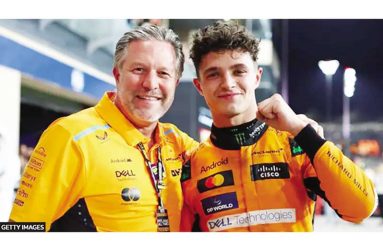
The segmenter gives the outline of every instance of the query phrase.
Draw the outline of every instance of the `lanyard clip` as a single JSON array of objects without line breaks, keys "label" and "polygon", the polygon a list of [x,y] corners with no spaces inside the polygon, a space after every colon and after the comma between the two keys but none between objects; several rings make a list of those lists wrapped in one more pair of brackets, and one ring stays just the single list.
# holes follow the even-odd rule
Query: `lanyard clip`
[{"label": "lanyard clip", "polygon": [[159,190],[164,190],[166,187],[166,185],[163,180],[159,180],[157,183],[157,186]]}]

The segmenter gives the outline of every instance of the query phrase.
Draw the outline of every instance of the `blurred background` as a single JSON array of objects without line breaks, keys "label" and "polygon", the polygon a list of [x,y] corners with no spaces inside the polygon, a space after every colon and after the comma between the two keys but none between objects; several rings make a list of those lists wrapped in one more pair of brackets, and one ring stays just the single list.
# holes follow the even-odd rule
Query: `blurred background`
[{"label": "blurred background", "polygon": [[[212,121],[210,112],[203,99],[195,90],[192,81],[195,74],[193,65],[188,56],[190,36],[193,31],[217,20],[211,19],[0,19],[0,119],[0,221],[7,221],[10,210],[20,177],[32,151],[42,133],[51,122],[58,118],[95,105],[104,92],[116,88],[112,75],[113,55],[116,42],[127,31],[148,22],[172,28],[179,35],[183,43],[186,56],[185,70],[172,107],[161,121],[173,123],[197,140],[202,140],[209,136]],[[303,113],[319,122],[325,128],[325,137],[334,142],[352,159],[365,170],[375,183],[379,194],[383,194],[383,159],[381,148],[383,141],[383,51],[380,47],[383,42],[383,20],[326,19],[237,19],[261,40],[259,60],[260,66],[264,69],[261,83],[256,92],[258,102],[276,93],[280,92],[296,113]],[[345,223],[338,219],[322,200],[318,200],[316,208],[315,231],[383,231],[383,212],[378,208],[372,217],[362,224]]]}]

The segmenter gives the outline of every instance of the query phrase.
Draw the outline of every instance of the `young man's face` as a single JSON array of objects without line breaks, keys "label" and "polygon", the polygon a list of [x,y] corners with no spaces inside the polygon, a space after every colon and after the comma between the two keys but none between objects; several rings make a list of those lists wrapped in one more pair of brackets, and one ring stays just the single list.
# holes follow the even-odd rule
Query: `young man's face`
[{"label": "young man's face", "polygon": [[212,112],[213,118],[215,121],[220,118],[232,118],[238,116],[246,120],[246,118],[255,118],[256,109],[255,90],[258,86],[262,75],[262,69],[257,67],[248,52],[242,52],[237,50],[233,51],[228,50],[221,52],[211,52],[205,55],[202,59],[199,70],[199,79],[194,79],[194,83],[199,92],[205,99]]},{"label": "young man's face", "polygon": [[147,41],[134,41],[130,43],[124,56],[120,68],[115,67],[113,71],[116,82],[117,88],[116,104],[129,119],[135,124],[144,126],[151,123],[156,122],[167,112],[173,101],[176,87],[178,84],[178,78],[176,66],[176,58],[174,49],[170,43],[163,41],[149,40]]}]

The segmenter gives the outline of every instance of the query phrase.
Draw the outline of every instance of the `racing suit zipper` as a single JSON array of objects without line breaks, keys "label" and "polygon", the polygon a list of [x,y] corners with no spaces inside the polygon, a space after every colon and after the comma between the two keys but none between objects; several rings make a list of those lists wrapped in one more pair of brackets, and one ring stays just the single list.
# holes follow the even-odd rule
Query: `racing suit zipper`
[{"label": "racing suit zipper", "polygon": [[[241,183],[241,188],[240,190],[243,195],[244,201],[243,206],[244,204],[244,210],[247,214],[249,212],[249,208],[248,205],[254,203],[253,201],[256,200],[256,197],[257,191],[249,188],[255,187],[251,185],[251,178],[250,167],[252,160],[250,163],[251,157],[251,146],[242,146],[239,152],[239,169],[238,171],[240,175]],[[249,232],[250,230],[251,232],[251,226],[252,225],[248,224],[247,228]]]}]

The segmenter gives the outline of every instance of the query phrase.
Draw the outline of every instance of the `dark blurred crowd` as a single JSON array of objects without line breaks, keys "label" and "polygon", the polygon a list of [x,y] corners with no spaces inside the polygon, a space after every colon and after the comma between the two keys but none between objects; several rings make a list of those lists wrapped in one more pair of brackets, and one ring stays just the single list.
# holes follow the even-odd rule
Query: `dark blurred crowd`
[{"label": "dark blurred crowd", "polygon": [[30,147],[24,144],[21,144],[19,148],[20,167],[20,175],[21,173],[21,176],[24,171],[26,165],[32,153],[34,148],[32,147]]}]

